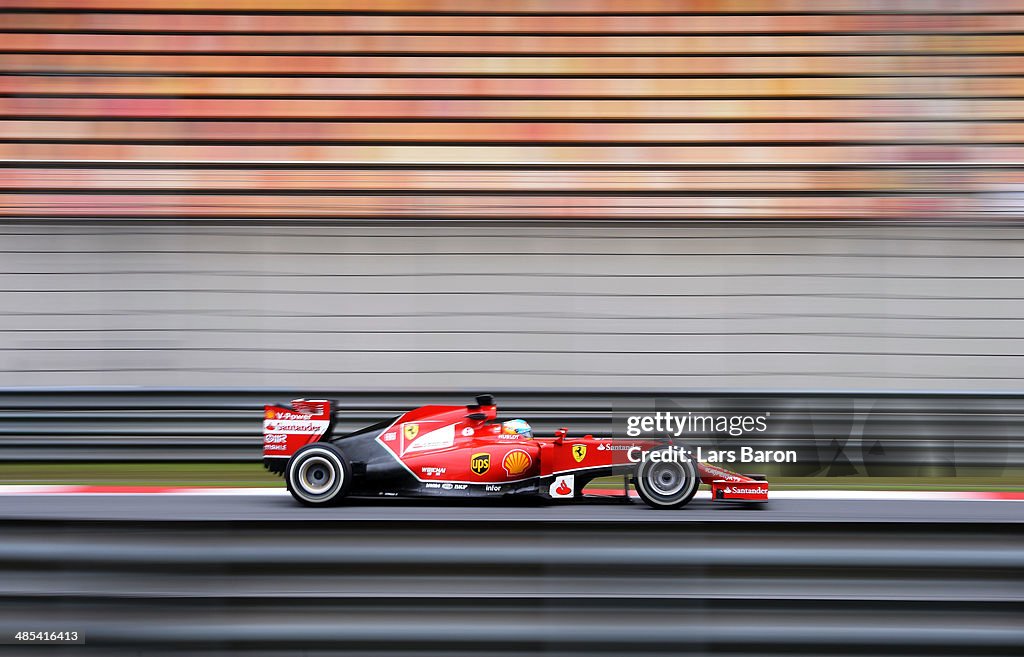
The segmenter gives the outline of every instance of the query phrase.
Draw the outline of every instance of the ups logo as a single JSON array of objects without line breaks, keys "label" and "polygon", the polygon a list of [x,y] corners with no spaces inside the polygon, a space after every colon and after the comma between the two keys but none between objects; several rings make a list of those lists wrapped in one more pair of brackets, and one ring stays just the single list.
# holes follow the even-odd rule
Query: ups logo
[{"label": "ups logo", "polygon": [[489,470],[490,464],[490,453],[478,453],[471,456],[471,471],[477,475],[483,475]]}]

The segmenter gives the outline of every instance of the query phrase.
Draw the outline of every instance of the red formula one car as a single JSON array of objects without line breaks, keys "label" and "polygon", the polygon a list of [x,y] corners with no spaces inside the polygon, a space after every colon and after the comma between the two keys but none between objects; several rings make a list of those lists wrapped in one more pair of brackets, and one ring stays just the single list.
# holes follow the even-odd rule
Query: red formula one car
[{"label": "red formula one car", "polygon": [[584,487],[594,478],[611,475],[628,475],[641,499],[655,509],[681,508],[691,500],[702,482],[711,486],[712,499],[721,501],[766,502],[769,483],[757,475],[742,475],[691,459],[686,449],[666,441],[598,438],[592,436],[570,437],[566,429],[557,430],[554,437],[535,437],[523,420],[499,422],[493,396],[477,396],[476,404],[465,406],[424,406],[348,434],[334,435],[334,413],[329,401],[297,399],[290,406],[265,405],[264,424],[264,467],[283,476],[294,499],[307,506],[333,505],[347,496],[462,497],[487,498],[524,495],[556,500],[581,498]]}]

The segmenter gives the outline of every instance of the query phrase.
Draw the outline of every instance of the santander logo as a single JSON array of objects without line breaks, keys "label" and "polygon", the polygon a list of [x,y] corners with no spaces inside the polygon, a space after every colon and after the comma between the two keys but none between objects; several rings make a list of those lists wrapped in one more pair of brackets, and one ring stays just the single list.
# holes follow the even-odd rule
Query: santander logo
[{"label": "santander logo", "polygon": [[571,498],[574,494],[575,481],[573,475],[564,475],[552,481],[549,487],[549,495],[553,498]]}]

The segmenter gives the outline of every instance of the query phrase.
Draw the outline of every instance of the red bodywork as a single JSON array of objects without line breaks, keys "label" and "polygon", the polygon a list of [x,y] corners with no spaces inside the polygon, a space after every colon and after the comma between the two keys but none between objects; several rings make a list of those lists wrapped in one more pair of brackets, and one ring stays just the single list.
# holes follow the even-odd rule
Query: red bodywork
[{"label": "red bodywork", "polygon": [[269,405],[265,406],[263,430],[264,444],[264,458],[288,458],[302,446],[318,440],[327,433],[332,423],[332,409],[329,401],[297,399],[292,401],[291,408]]},{"label": "red bodywork", "polygon": [[[516,435],[502,435],[495,405],[459,406],[438,406],[430,405],[408,411],[380,430],[375,440],[396,463],[427,488],[437,487],[433,482],[465,488],[465,484],[485,484],[493,487],[536,482],[538,494],[555,499],[580,497],[580,487],[596,476],[631,473],[642,454],[667,446],[667,441],[600,438],[589,435],[570,437],[566,429],[559,430],[554,437],[524,437]],[[327,400],[294,400],[291,408],[269,405],[264,408],[264,461],[285,460],[303,445],[329,438],[333,412]],[[696,465],[702,483],[710,485],[714,501],[767,501],[768,482],[698,461]]]}]

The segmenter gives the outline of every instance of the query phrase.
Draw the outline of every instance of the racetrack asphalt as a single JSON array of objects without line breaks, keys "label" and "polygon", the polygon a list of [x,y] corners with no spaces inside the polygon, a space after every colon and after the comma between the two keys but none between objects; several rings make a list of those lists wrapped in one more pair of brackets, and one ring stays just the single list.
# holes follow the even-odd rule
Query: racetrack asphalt
[{"label": "racetrack asphalt", "polygon": [[339,521],[454,522],[462,521],[571,523],[582,522],[732,522],[736,523],[799,522],[919,523],[928,522],[975,523],[1024,523],[1024,503],[1011,501],[782,499],[756,506],[735,506],[698,498],[682,509],[673,511],[653,510],[637,501],[600,499],[550,505],[389,499],[350,500],[343,506],[328,508],[302,508],[282,489],[259,495],[205,494],[189,495],[157,495],[135,494],[94,495],[34,494],[0,496],[0,520],[94,520],[131,522],[158,521]]}]

